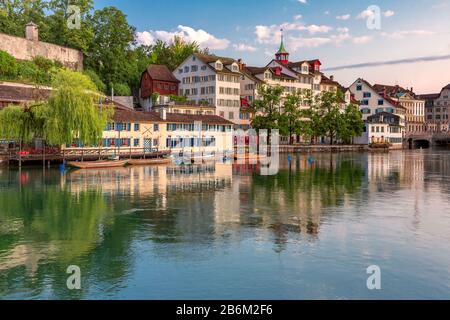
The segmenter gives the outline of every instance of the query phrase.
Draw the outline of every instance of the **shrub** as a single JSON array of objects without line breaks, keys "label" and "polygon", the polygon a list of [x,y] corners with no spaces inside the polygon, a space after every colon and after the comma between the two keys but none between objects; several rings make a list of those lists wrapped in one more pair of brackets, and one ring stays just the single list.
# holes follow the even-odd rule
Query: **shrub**
[{"label": "shrub", "polygon": [[116,84],[111,84],[111,87],[114,88],[114,94],[118,96],[131,96],[131,91],[130,87],[126,84],[122,83],[114,83]]},{"label": "shrub", "polygon": [[16,59],[6,52],[2,51],[0,51],[0,76],[2,76],[6,78],[14,78],[17,76],[18,68]]},{"label": "shrub", "polygon": [[23,61],[18,63],[18,78],[21,80],[28,82],[35,82],[37,78],[38,70],[37,66],[31,61]]}]

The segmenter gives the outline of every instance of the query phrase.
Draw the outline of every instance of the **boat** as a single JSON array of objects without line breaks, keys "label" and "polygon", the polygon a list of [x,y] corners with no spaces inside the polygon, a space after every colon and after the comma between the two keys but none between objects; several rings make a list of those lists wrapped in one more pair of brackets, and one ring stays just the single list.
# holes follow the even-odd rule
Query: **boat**
[{"label": "boat", "polygon": [[234,160],[244,160],[249,161],[254,160],[259,161],[268,157],[264,155],[254,154],[244,153],[246,154],[235,154],[234,156]]},{"label": "boat", "polygon": [[67,166],[80,169],[88,169],[107,168],[124,167],[128,162],[130,160],[117,160],[105,161],[99,160],[101,161],[94,161],[72,162],[67,162]]},{"label": "boat", "polygon": [[172,159],[168,158],[155,158],[151,159],[132,159],[128,161],[128,165],[136,166],[141,165],[163,165],[172,163]]}]

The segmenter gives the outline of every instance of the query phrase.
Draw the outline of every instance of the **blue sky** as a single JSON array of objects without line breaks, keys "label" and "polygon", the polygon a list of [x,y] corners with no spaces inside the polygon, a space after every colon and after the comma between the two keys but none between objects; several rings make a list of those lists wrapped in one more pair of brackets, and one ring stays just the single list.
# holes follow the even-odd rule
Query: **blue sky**
[{"label": "blue sky", "polygon": [[[320,58],[324,69],[357,64],[384,62],[375,67],[364,67],[333,70],[325,73],[334,75],[344,85],[348,85],[360,76],[374,83],[398,84],[413,88],[419,93],[438,91],[450,81],[450,0],[370,0],[234,0],[220,1],[192,0],[148,1],[95,0],[95,7],[116,6],[127,14],[129,22],[138,29],[140,42],[150,44],[156,39],[170,40],[174,34],[182,35],[189,40],[195,40],[216,54],[242,59],[249,65],[266,65],[279,45],[280,29],[284,29],[287,50],[291,53],[291,61]],[[372,4],[380,8],[380,29],[369,29],[366,21],[374,16],[367,9]],[[405,59],[414,62],[398,64],[394,62]],[[429,60],[416,59],[425,57]]]}]

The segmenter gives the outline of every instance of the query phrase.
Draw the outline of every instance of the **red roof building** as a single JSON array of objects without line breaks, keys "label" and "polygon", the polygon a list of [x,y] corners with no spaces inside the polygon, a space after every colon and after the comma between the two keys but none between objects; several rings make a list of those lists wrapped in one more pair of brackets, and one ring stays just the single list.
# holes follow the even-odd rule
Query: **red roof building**
[{"label": "red roof building", "polygon": [[178,95],[178,87],[180,82],[165,65],[150,65],[143,73],[141,77],[141,98],[146,99],[151,97],[155,93],[165,96],[174,95]]}]

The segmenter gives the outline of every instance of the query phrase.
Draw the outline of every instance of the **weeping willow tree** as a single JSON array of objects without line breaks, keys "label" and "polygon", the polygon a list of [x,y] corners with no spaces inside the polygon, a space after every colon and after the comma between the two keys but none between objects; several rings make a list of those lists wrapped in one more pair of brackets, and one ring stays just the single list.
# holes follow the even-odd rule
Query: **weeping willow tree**
[{"label": "weeping willow tree", "polygon": [[16,140],[27,143],[36,138],[43,138],[48,144],[58,146],[71,143],[77,138],[83,145],[96,145],[100,140],[104,129],[108,121],[113,116],[113,109],[109,106],[98,107],[97,103],[100,96],[94,83],[86,76],[80,73],[67,70],[61,70],[54,76],[52,94],[48,101],[31,105],[9,106],[0,111],[0,137],[5,139]]}]

